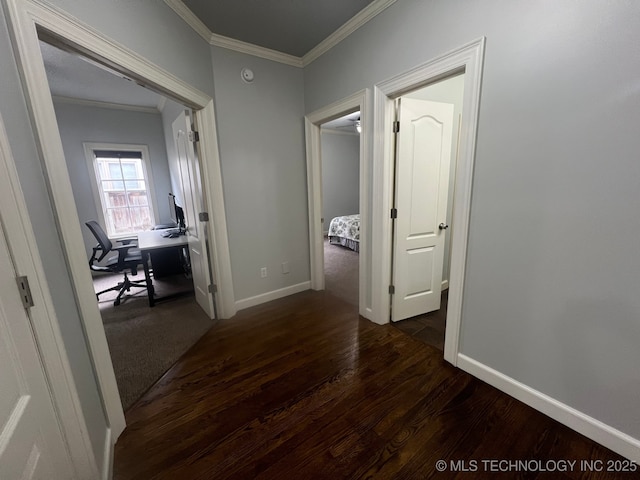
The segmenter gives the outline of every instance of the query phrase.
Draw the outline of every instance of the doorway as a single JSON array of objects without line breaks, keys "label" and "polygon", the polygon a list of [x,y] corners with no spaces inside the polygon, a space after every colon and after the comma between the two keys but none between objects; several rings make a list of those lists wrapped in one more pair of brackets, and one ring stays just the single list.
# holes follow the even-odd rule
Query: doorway
[{"label": "doorway", "polygon": [[[191,118],[185,116],[185,106],[128,80],[110,69],[101,68],[80,55],[59,48],[44,41],[39,42],[57,120],[86,255],[90,265],[94,289],[122,405],[125,412],[147,390],[213,325],[212,295],[204,295],[210,282],[209,268],[203,268],[201,229],[197,221],[198,213],[204,210],[201,203],[201,179],[194,157],[195,147],[183,134],[179,144],[174,127],[176,117],[182,120],[180,132],[192,132]],[[176,208],[186,213],[187,220],[184,247],[151,250],[150,275],[156,306],[150,307],[142,258],[136,240],[139,233],[162,235],[176,230]],[[93,233],[95,229],[103,230],[117,250],[94,249],[98,240]],[[115,269],[114,259],[120,254],[140,258],[133,268]],[[169,205],[175,191],[179,203]],[[174,318],[183,318],[178,324]]]},{"label": "doorway", "polygon": [[367,182],[370,166],[366,156],[368,149],[367,111],[368,91],[364,90],[305,116],[305,124],[307,171],[311,269],[311,289],[318,290],[325,290],[324,249],[324,231],[325,219],[323,213],[322,147],[321,125],[346,116],[354,112],[359,112],[361,132],[359,138],[358,212],[360,216],[358,255],[358,311],[361,316],[371,319],[371,309],[366,306],[366,286],[371,264],[367,262],[369,249],[369,221],[368,186]]},{"label": "doorway", "polygon": [[323,204],[324,264],[325,290],[333,295],[358,308],[359,296],[359,268],[360,226],[361,220],[359,203],[361,111],[354,111],[344,116],[321,125],[322,200]]},{"label": "doorway", "polygon": [[[444,347],[449,278],[454,188],[459,146],[459,136],[464,88],[464,73],[459,73],[405,94],[397,99],[397,116],[402,118],[396,137],[395,209],[402,212],[394,222],[394,260],[392,284],[397,285],[392,298],[392,321],[396,327],[422,341],[443,351]],[[413,274],[419,278],[410,285],[401,278]],[[411,216],[411,226],[402,226],[402,221]],[[412,157],[426,143],[419,159]],[[411,230],[419,230],[419,235],[411,235],[405,232]],[[413,208],[420,210],[411,214],[406,213]],[[411,265],[401,265],[405,261],[410,258]],[[400,139],[403,134],[413,137]],[[408,169],[411,174],[409,179],[405,173]],[[409,193],[415,187],[417,192]],[[445,138],[446,144],[439,143]],[[412,151],[410,156],[407,147]]]},{"label": "doorway", "polygon": [[59,42],[66,47],[101,65],[121,73],[132,80],[194,109],[196,123],[202,132],[200,146],[204,195],[210,220],[206,227],[209,234],[210,248],[217,268],[214,275],[220,316],[226,318],[234,315],[236,310],[233,289],[215,121],[213,99],[138,55],[120,46],[98,32],[86,28],[75,19],[59,11],[48,9],[38,4],[29,5],[28,9],[21,3],[9,2],[7,11],[19,66],[42,160],[43,172],[55,212],[55,218],[84,331],[108,425],[108,444],[113,445],[125,427],[125,421],[100,315],[97,306],[69,177],[50,93],[41,87],[48,82],[38,44],[40,36],[51,43]]},{"label": "doorway", "polygon": [[374,148],[372,233],[372,257],[377,259],[372,272],[372,298],[373,320],[379,324],[389,323],[391,314],[392,283],[393,234],[394,168],[395,140],[393,131],[395,116],[395,100],[405,94],[460,73],[465,74],[458,156],[453,197],[453,209],[451,223],[451,247],[444,352],[444,358],[455,366],[458,362],[460,328],[471,204],[471,192],[483,62],[485,41],[482,37],[390,79],[374,87],[375,117],[374,135],[379,141]]}]

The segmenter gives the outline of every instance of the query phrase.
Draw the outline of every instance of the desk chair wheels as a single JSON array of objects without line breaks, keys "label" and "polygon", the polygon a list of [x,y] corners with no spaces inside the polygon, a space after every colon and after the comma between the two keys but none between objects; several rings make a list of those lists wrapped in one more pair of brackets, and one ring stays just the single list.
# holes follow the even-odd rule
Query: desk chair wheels
[{"label": "desk chair wheels", "polygon": [[119,292],[114,302],[114,306],[120,305],[122,297],[126,292],[130,292],[131,287],[147,288],[146,281],[131,281],[125,272],[123,281],[110,288],[104,290],[96,293],[96,297],[98,301],[101,294],[111,291],[117,291]]}]

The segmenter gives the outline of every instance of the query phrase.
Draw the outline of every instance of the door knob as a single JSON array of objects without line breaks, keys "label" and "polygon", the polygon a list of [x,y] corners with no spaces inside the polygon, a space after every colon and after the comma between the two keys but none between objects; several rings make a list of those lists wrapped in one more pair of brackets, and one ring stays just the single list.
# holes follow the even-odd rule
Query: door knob
[{"label": "door knob", "polygon": [[439,229],[441,230],[445,230],[450,227],[448,226],[450,225],[448,225],[444,223],[440,223],[439,225]]}]

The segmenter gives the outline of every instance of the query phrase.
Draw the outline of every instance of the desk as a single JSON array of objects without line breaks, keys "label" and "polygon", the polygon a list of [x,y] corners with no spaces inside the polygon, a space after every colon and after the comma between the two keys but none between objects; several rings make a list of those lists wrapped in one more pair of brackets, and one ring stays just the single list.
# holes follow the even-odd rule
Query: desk
[{"label": "desk", "polygon": [[141,253],[142,257],[149,302],[149,306],[153,307],[158,299],[155,298],[153,284],[150,273],[149,265],[150,255],[152,251],[156,251],[180,248],[182,248],[188,245],[188,241],[186,235],[181,235],[175,238],[162,237],[163,230],[152,230],[138,233],[138,247]]}]

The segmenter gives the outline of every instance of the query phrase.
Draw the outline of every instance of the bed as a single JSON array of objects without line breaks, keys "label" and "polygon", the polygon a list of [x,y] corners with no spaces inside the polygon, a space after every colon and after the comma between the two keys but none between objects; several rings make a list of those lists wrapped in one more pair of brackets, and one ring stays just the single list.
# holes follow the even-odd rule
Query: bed
[{"label": "bed", "polygon": [[328,234],[330,244],[341,245],[359,253],[360,222],[360,217],[358,213],[353,215],[341,216],[333,218],[330,223]]}]

